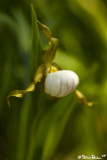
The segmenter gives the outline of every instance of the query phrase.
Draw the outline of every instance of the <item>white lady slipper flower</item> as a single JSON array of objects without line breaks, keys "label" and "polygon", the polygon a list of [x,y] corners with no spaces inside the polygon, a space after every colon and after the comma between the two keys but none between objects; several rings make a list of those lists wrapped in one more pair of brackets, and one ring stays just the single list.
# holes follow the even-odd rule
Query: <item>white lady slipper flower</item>
[{"label": "white lady slipper flower", "polygon": [[[46,94],[47,94],[53,97],[62,97],[67,95],[73,91],[77,86],[79,82],[79,78],[77,74],[75,72],[68,70],[60,70],[60,68],[57,64],[52,62],[54,59],[55,55],[58,45],[58,40],[55,38],[51,37],[51,33],[48,27],[38,21],[38,23],[45,37],[49,39],[49,45],[50,45],[49,49],[45,50],[43,50],[42,58],[43,64],[39,66],[34,76],[33,82],[29,84],[29,85],[26,89],[22,90],[15,90],[9,93],[6,100],[7,100],[8,106],[10,106],[10,103],[9,98],[12,96],[22,98],[26,92],[33,92],[37,83],[42,81],[42,80],[45,76],[45,82],[44,86]],[[84,104],[88,106],[91,106],[96,103],[93,102],[87,102],[86,98],[85,97],[80,91],[76,90],[75,89],[75,94],[80,103]]]},{"label": "white lady slipper flower", "polygon": [[45,93],[51,96],[56,97],[62,97],[67,95],[73,91],[77,86],[79,82],[79,78],[77,74],[75,72],[68,70],[60,70],[62,71],[58,71],[48,74],[45,80]]}]

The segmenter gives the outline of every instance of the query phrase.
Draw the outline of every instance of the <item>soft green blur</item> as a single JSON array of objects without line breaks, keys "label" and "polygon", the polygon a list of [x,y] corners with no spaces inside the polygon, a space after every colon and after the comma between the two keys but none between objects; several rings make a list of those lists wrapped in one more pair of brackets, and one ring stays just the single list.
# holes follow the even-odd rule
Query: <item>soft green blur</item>
[{"label": "soft green blur", "polygon": [[[77,160],[79,155],[92,156],[90,155],[100,156],[103,154],[107,154],[107,0],[52,0],[54,1],[46,0],[1,0],[0,3],[0,77],[0,160]],[[97,102],[97,104],[92,107],[87,107],[79,104],[75,97],[74,93],[71,94],[63,98],[55,99],[46,96],[44,93],[41,84],[37,85],[34,93],[28,93],[21,99],[13,97],[10,99],[11,105],[9,109],[6,102],[6,97],[10,91],[18,89],[25,89],[32,80],[34,74],[38,66],[41,64],[40,57],[42,49],[46,47],[47,40],[39,30],[36,19],[36,14],[38,20],[49,27],[52,33],[52,36],[59,39],[59,45],[54,62],[58,63],[62,68],[75,71],[79,76],[80,82],[78,89],[86,96],[88,100]],[[31,9],[31,4],[35,7]],[[107,156],[102,159],[107,159]]]}]

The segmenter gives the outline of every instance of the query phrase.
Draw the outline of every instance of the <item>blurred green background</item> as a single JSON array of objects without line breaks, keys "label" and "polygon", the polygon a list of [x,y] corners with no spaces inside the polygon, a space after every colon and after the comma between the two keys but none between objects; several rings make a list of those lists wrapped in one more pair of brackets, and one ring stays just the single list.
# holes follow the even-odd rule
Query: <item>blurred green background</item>
[{"label": "blurred green background", "polygon": [[[107,0],[52,0],[54,1],[46,0],[10,0],[1,0],[0,3],[0,77],[0,160],[77,160],[79,155],[85,155],[89,156],[93,155],[97,156],[101,156],[101,154],[107,154]],[[65,69],[73,70],[79,75],[80,81],[78,88],[82,93],[84,93],[89,101],[96,101],[98,104],[90,108],[79,104],[76,99],[74,93],[71,94],[63,98],[55,99],[50,98],[45,95],[40,85],[37,85],[35,92],[26,94],[22,99],[14,98],[16,97],[11,98],[11,108],[8,108],[6,101],[6,97],[10,91],[17,89],[25,89],[26,87],[32,80],[34,73],[41,62],[40,57],[41,52],[47,42],[40,30],[38,28],[36,20],[36,14],[39,21],[48,26],[52,32],[52,36],[59,39],[59,47],[56,54],[55,62]],[[31,8],[31,3],[35,6]]]}]

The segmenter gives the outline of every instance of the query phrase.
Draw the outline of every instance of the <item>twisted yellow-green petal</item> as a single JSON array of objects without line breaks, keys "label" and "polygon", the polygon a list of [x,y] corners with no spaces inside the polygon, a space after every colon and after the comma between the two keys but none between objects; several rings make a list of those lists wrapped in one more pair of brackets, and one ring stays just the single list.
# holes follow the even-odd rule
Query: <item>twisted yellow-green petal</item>
[{"label": "twisted yellow-green petal", "polygon": [[45,37],[50,39],[51,37],[51,32],[49,28],[48,27],[37,20],[41,30],[42,30],[43,33]]},{"label": "twisted yellow-green petal", "polygon": [[37,70],[34,76],[34,79],[32,83],[30,84],[29,85],[25,90],[16,90],[9,93],[6,99],[9,107],[10,107],[10,103],[9,98],[13,96],[15,97],[22,98],[23,97],[25,93],[29,92],[33,92],[35,89],[36,84],[42,80],[43,76],[47,76],[47,74],[54,72],[58,70],[58,66],[54,63],[55,64],[42,64]]},{"label": "twisted yellow-green petal", "polygon": [[87,102],[86,97],[78,90],[76,90],[74,91],[77,98],[80,103],[85,105],[89,107],[93,106],[93,105],[97,103],[93,102]]},{"label": "twisted yellow-green petal", "polygon": [[22,98],[25,92],[25,90],[17,90],[10,92],[7,97],[6,100],[9,107],[10,107],[10,103],[9,98],[12,96]]},{"label": "twisted yellow-green petal", "polygon": [[10,103],[9,98],[12,96],[16,97],[21,98],[23,97],[25,93],[34,91],[35,89],[35,85],[33,81],[25,90],[15,90],[9,93],[6,99],[9,107],[10,107]]},{"label": "twisted yellow-green petal", "polygon": [[51,37],[53,38],[50,38],[49,42],[50,48],[46,50],[43,50],[41,57],[42,61],[45,63],[47,63],[52,62],[55,56],[56,51],[58,46],[58,39]]},{"label": "twisted yellow-green petal", "polygon": [[10,98],[12,96],[16,97],[21,98],[23,97],[25,93],[29,92],[33,92],[35,89],[35,87],[36,83],[41,82],[42,78],[44,73],[43,74],[44,70],[43,67],[44,69],[44,65],[41,65],[36,72],[34,79],[34,81],[30,84],[29,85],[25,90],[16,90],[9,93],[6,99],[9,107],[10,105],[9,97]]},{"label": "twisted yellow-green petal", "polygon": [[38,23],[45,37],[49,39],[49,47],[50,45],[49,49],[45,50],[43,50],[41,57],[42,61],[45,63],[47,63],[52,62],[55,56],[56,51],[58,46],[58,39],[56,38],[51,37],[51,32],[48,27],[43,24],[42,23],[38,21]]}]

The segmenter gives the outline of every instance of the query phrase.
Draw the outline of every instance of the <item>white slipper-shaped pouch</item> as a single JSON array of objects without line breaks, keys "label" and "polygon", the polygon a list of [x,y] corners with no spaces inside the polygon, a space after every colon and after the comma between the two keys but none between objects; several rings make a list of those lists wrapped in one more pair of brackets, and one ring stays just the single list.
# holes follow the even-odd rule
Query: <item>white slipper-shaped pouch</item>
[{"label": "white slipper-shaped pouch", "polygon": [[45,80],[45,84],[44,89],[45,87],[45,93],[53,97],[62,97],[67,95],[73,91],[77,86],[79,82],[79,78],[77,74],[75,72],[68,70],[62,70],[58,71],[48,74]]}]

